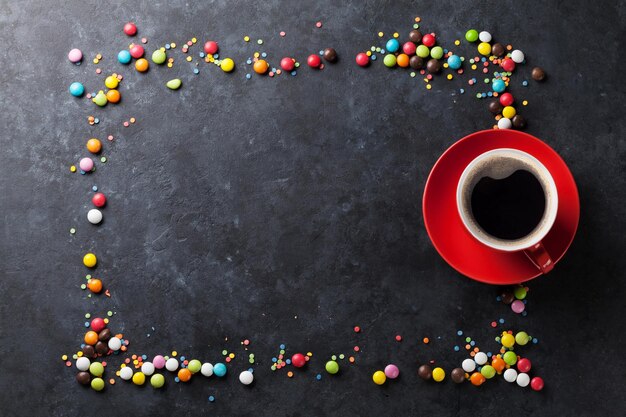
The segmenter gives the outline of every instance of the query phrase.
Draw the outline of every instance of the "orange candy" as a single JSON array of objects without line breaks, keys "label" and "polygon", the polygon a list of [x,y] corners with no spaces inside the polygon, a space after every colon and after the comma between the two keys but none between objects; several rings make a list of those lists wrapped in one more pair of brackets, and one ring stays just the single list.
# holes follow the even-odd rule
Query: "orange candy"
[{"label": "orange candy", "polygon": [[135,63],[135,67],[138,72],[145,72],[148,70],[149,66],[149,62],[144,58],[139,58]]},{"label": "orange candy", "polygon": [[99,140],[95,138],[90,138],[92,139],[89,139],[86,145],[86,146],[90,153],[96,154],[100,152],[102,147],[100,140]]},{"label": "orange candy", "polygon": [[397,64],[400,68],[401,67],[405,68],[409,66],[409,58],[407,54],[402,53],[397,56]]},{"label": "orange candy", "polygon": [[98,334],[94,331],[89,331],[85,333],[84,339],[85,343],[89,345],[95,345],[98,341]]},{"label": "orange candy", "polygon": [[259,60],[254,63],[253,68],[256,73],[261,74],[261,75],[266,73],[269,67],[268,63],[264,60]]},{"label": "orange candy", "polygon": [[483,384],[486,380],[486,378],[479,372],[475,372],[471,375],[470,380],[470,382],[475,386],[479,386]]},{"label": "orange candy", "polygon": [[101,279],[93,278],[88,281],[87,286],[93,293],[97,293],[101,292],[103,287]]},{"label": "orange candy", "polygon": [[190,380],[192,375],[190,370],[186,368],[181,368],[178,372],[178,377],[181,382],[186,382]]},{"label": "orange candy", "polygon": [[108,102],[114,103],[118,103],[121,99],[121,95],[118,90],[112,89],[108,91],[107,91],[106,95]]},{"label": "orange candy", "polygon": [[505,361],[501,358],[500,357],[496,357],[492,362],[492,367],[498,372],[496,373],[500,373],[505,369],[506,365]]}]

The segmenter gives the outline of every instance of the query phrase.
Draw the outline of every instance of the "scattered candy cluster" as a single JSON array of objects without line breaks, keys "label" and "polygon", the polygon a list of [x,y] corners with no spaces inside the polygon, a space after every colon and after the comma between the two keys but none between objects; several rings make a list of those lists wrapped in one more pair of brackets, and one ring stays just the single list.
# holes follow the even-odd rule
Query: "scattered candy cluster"
[{"label": "scattered candy cluster", "polygon": [[[413,28],[405,42],[401,43],[397,32],[381,46],[372,46],[369,51],[357,54],[355,63],[365,68],[381,54],[385,67],[411,68],[411,78],[419,71],[428,89],[432,88],[433,75],[448,69],[447,80],[464,73],[464,58],[438,45],[436,33],[421,33],[419,29],[420,18],[416,18]],[[501,344],[500,352],[494,355],[480,351],[471,338],[465,336],[466,348],[471,358],[465,359],[460,367],[452,370],[450,374],[452,380],[458,384],[467,380],[477,387],[500,373],[507,382],[514,382],[523,387],[530,385],[536,391],[543,389],[543,380],[538,377],[530,378],[531,360],[519,356],[513,351],[515,345],[521,346],[538,341],[524,332],[503,331],[495,340]],[[496,116],[497,128],[523,127],[525,122],[513,106],[515,99],[506,89],[517,64],[525,63],[524,53],[509,46],[493,42],[490,33],[471,30],[465,35],[468,42],[480,41],[478,48],[479,55],[468,60],[472,72],[480,68],[483,74],[489,73],[489,66],[496,66],[491,78],[485,78],[485,84],[490,83],[492,91],[476,94],[478,98],[491,97],[498,98],[489,103],[489,108]],[[144,385],[148,377],[151,385],[157,389],[165,385],[167,372],[174,374],[174,382],[188,382],[196,375],[223,378],[227,373],[227,367],[236,357],[236,353],[223,349],[223,362],[202,362],[197,359],[188,360],[173,350],[170,355],[155,354],[150,362],[146,354],[134,354],[123,359],[114,375],[136,385]],[[96,317],[84,323],[88,330],[84,335],[80,349],[72,357],[77,370],[76,381],[101,392],[105,387],[106,357],[127,355],[129,341],[121,334],[113,334],[108,327],[113,311],[107,311],[107,318]],[[284,72],[295,76],[300,65],[296,58],[288,56],[281,58],[279,68],[269,65],[267,52],[257,52],[245,62],[259,75],[277,76]],[[280,344],[278,355],[271,360],[270,371],[279,371],[287,367],[294,367],[286,373],[289,378],[312,361],[313,352],[297,352],[288,357],[285,344]],[[124,76],[114,73],[104,79],[105,90],[87,93],[86,97],[100,107],[120,102],[121,96],[118,87]],[[142,37],[141,43],[132,43],[117,54],[117,61],[125,66],[135,60],[134,67],[137,72],[146,73],[151,65],[144,56],[147,39]],[[220,58],[218,42],[209,39],[197,56],[206,63],[214,64],[228,74],[236,68],[233,58]],[[512,311],[525,315],[527,287],[519,286],[500,294],[497,300],[511,305]],[[107,198],[94,184],[92,202],[94,207],[87,212],[87,221],[98,226],[103,220],[102,209],[107,205]],[[325,65],[337,62],[338,54],[334,48],[327,48],[307,57],[307,66],[316,70],[323,70]],[[154,50],[151,56],[152,63],[172,68],[174,64],[174,56],[168,56],[177,46],[171,42]],[[421,378],[442,382],[447,372],[433,361],[420,366],[417,373]],[[400,367],[391,363],[373,373],[372,380],[377,385],[381,385],[400,376]],[[347,359],[350,364],[356,364],[356,358],[342,353],[330,356],[323,366],[327,374],[336,376],[340,371],[340,361]],[[102,280],[89,274],[81,288],[90,291],[88,297],[102,293],[104,289]],[[195,37],[183,43],[181,50],[187,62],[193,63],[193,73],[199,74],[199,62],[194,62],[189,52],[199,42]],[[95,172],[96,166],[93,157],[84,157],[78,162],[79,172],[84,175]],[[92,156],[100,155],[103,149],[103,142],[93,136],[86,143],[87,150]],[[254,380],[254,369],[250,367],[240,372],[238,381],[249,386]],[[92,271],[97,267],[98,259],[94,253],[86,253],[83,258],[83,265]],[[69,93],[77,98],[85,95],[85,86],[78,81],[69,86]],[[71,62],[80,66],[84,54],[78,49],[72,49],[67,56]],[[256,363],[255,354],[248,352],[250,340],[240,341],[250,366]],[[137,36],[137,26],[130,22],[123,26],[123,32],[130,37]],[[177,91],[182,85],[180,78],[174,78],[165,83],[167,88]],[[546,74],[539,68],[534,68],[533,79],[542,80]],[[89,126],[99,125],[99,118],[88,116]],[[137,121],[133,116],[122,123],[126,128]],[[92,62],[96,65],[104,58],[101,54],[96,54]],[[68,368],[73,364],[66,354],[62,358]],[[357,355],[362,349],[356,344],[352,349]],[[396,342],[402,342],[403,338],[399,334],[394,337]],[[425,336],[421,341],[427,345],[431,340]],[[361,333],[361,327],[354,326],[354,333]],[[478,82],[473,77],[467,84],[474,85]],[[317,373],[314,378],[321,380],[323,374]],[[77,171],[76,166],[70,166],[71,173]],[[115,137],[109,133],[107,140],[112,141]],[[105,163],[107,158],[101,155],[100,162]],[[109,384],[115,384],[115,378],[109,378]],[[103,293],[110,298],[110,293],[107,288]],[[323,23],[317,22],[315,26],[320,29]],[[249,36],[245,36],[243,41],[250,42]],[[69,233],[74,234],[77,229],[71,228]],[[256,44],[263,45],[263,40],[259,39]],[[460,346],[455,346],[454,351],[460,351]],[[491,327],[497,327],[498,323],[494,321]],[[459,330],[456,335],[463,336],[463,332]],[[95,74],[102,74],[98,67]],[[215,397],[211,395],[209,401],[214,401]],[[84,318],[91,319],[89,312]]]}]

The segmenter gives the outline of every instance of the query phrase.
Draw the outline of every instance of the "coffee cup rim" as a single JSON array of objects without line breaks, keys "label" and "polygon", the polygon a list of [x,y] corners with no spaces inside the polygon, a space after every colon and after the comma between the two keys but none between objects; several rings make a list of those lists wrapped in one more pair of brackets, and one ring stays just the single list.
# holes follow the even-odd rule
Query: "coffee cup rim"
[{"label": "coffee cup rim", "polygon": [[[462,173],[457,184],[456,197],[457,210],[461,220],[467,232],[480,242],[485,245],[493,249],[508,252],[514,252],[526,249],[531,247],[542,241],[553,226],[556,219],[558,208],[558,194],[556,185],[553,177],[549,170],[539,160],[529,153],[513,148],[497,148],[483,153],[474,158],[465,168]],[[463,209],[464,201],[462,193],[463,187],[473,169],[483,160],[488,157],[499,153],[516,154],[528,159],[541,171],[553,196],[553,201],[551,210],[547,213],[542,230],[530,242],[525,238],[510,241],[505,244],[497,243],[496,238],[484,233],[477,233],[473,230],[474,226],[466,219],[466,213]]]}]

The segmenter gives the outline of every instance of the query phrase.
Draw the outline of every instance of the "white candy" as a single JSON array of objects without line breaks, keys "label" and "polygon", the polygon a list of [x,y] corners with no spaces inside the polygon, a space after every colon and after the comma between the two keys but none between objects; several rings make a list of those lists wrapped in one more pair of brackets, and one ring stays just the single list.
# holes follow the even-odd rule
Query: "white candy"
[{"label": "white candy", "polygon": [[167,370],[172,372],[177,370],[179,365],[178,360],[175,358],[169,358],[166,362],[165,367]]},{"label": "white candy", "polygon": [[122,344],[121,340],[120,339],[116,337],[111,337],[113,338],[109,339],[108,344],[109,349],[114,350],[112,351],[117,351],[121,348]]},{"label": "white candy", "polygon": [[529,385],[530,381],[530,378],[528,374],[524,373],[519,373],[516,380],[517,384],[521,387],[525,387]]},{"label": "white candy", "polygon": [[462,362],[462,368],[465,372],[469,373],[474,371],[476,368],[476,362],[472,359],[468,359],[470,358],[466,359]]},{"label": "white candy", "polygon": [[133,370],[128,365],[120,370],[120,378],[124,380],[129,380],[132,378],[133,374]]},{"label": "white candy", "polygon": [[474,361],[479,365],[484,365],[488,360],[486,353],[482,352],[477,352],[475,356],[474,357]]},{"label": "white candy", "polygon": [[93,224],[99,224],[102,220],[103,216],[101,211],[97,209],[91,209],[87,214],[87,218],[90,223]]},{"label": "white candy", "polygon": [[511,58],[515,63],[519,63],[518,64],[523,62],[525,58],[524,53],[520,50],[514,50],[511,54]]},{"label": "white candy", "polygon": [[479,35],[479,40],[482,42],[491,42],[492,38],[492,36],[489,32],[485,31],[481,31]]},{"label": "white candy", "polygon": [[253,382],[254,378],[253,374],[252,372],[245,370],[247,371],[242,371],[239,376],[239,379],[241,383],[245,385],[249,385]]},{"label": "white candy", "polygon": [[511,119],[503,117],[497,122],[498,129],[511,129],[512,125]]},{"label": "white candy", "polygon": [[149,362],[144,362],[141,367],[141,372],[147,376],[151,376],[155,371],[155,367],[154,367],[153,363]]},{"label": "white candy", "polygon": [[86,357],[82,356],[84,357],[79,357],[76,361],[76,368],[81,371],[87,371],[89,368],[90,364],[90,360]]},{"label": "white candy", "polygon": [[510,368],[506,370],[503,375],[505,380],[510,383],[515,382],[517,378],[517,372],[515,369],[511,368]]},{"label": "white candy", "polygon": [[210,363],[204,363],[201,368],[201,374],[206,377],[209,377],[213,375],[213,365]]}]

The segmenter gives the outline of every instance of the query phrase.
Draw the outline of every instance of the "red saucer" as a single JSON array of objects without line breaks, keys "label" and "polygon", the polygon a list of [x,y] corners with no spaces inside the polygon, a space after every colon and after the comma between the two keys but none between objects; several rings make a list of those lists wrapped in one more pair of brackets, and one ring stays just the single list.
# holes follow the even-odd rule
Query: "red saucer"
[{"label": "red saucer", "polygon": [[553,149],[540,140],[528,134],[513,130],[485,130],[466,136],[448,148],[433,167],[426,184],[423,199],[423,212],[425,225],[430,238],[440,255],[454,268],[462,274],[484,283],[505,285],[520,283],[541,275],[539,270],[533,265],[523,252],[503,252],[494,250],[483,245],[474,238],[465,228],[458,213],[456,203],[456,188],[462,172],[471,161],[484,152],[499,148],[513,148],[529,153],[543,163],[551,173],[557,186],[559,199],[557,216],[553,227],[542,242],[556,264],[561,259],[573,241],[578,225],[580,208],[577,188],[573,177],[564,161]]}]

